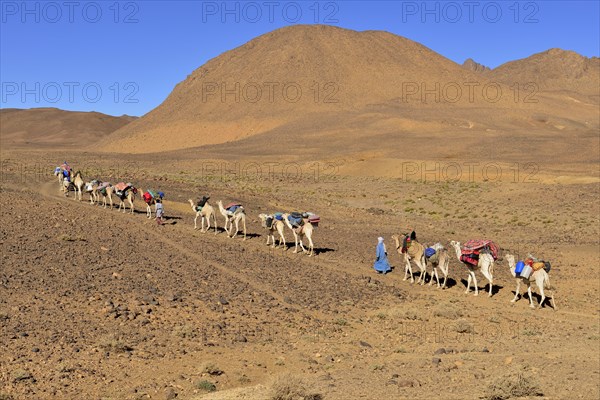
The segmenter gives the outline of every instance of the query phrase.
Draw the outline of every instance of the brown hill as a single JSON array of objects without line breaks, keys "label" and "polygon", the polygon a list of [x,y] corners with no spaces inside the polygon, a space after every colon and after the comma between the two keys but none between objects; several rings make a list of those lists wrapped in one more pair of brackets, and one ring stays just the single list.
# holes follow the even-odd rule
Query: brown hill
[{"label": "brown hill", "polygon": [[67,111],[54,108],[35,108],[31,109],[0,109],[0,138],[3,148],[10,147],[61,147],[86,146],[97,142],[104,137],[109,134],[133,121],[136,117],[125,116],[117,117],[95,112],[85,112]]},{"label": "brown hill", "polygon": [[[509,85],[499,84],[502,70],[493,76],[472,71],[411,40],[382,31],[359,32],[330,26],[311,25],[286,27],[261,36],[206,63],[178,85],[162,104],[138,120],[120,129],[102,141],[101,147],[107,151],[139,153],[173,150],[216,144],[225,152],[244,154],[290,154],[289,142],[310,150],[312,157],[330,157],[336,154],[380,151],[382,141],[392,138],[401,142],[405,136],[437,137],[444,139],[456,133],[470,135],[474,138],[518,130],[547,130],[564,136],[566,131],[598,127],[597,109],[578,96],[540,91],[526,98],[527,91],[515,96]],[[554,65],[562,65],[560,58]]]},{"label": "brown hill", "polygon": [[[168,150],[236,140],[304,119],[308,116],[335,114],[340,116],[347,112],[354,112],[370,105],[400,100],[407,85],[419,85],[424,81],[430,87],[449,78],[465,81],[476,79],[471,73],[452,61],[413,41],[386,32],[372,31],[360,32],[328,26],[311,25],[286,27],[261,36],[208,62],[175,87],[170,96],[158,107],[139,120],[120,130],[106,142],[106,149],[117,151],[124,148],[137,152]],[[236,82],[239,86],[238,99],[224,90],[235,90]],[[214,84],[220,85],[213,95],[207,95],[207,90]],[[168,143],[157,143],[156,138],[169,136]],[[294,88],[300,88],[302,94],[296,102]],[[254,101],[259,86],[262,93],[260,100]]]},{"label": "brown hill", "polygon": [[540,90],[553,91],[567,91],[586,95],[597,102],[600,97],[600,57],[587,58],[573,51],[567,51],[554,48],[523,59],[508,62],[492,70],[489,75],[491,79],[506,83],[508,85],[534,83]]}]

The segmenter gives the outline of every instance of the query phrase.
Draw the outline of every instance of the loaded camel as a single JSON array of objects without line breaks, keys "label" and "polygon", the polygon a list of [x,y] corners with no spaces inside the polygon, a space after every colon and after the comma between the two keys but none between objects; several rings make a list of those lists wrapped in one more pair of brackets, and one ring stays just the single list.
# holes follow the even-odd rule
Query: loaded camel
[{"label": "loaded camel", "polygon": [[450,241],[451,246],[454,248],[458,260],[468,268],[468,274],[467,287],[465,293],[468,294],[470,290],[471,281],[473,281],[476,297],[478,294],[478,287],[475,272],[476,270],[480,270],[483,275],[489,282],[489,297],[492,297],[493,277],[493,273],[494,259],[491,254],[485,253],[481,253],[479,256],[478,264],[475,266],[460,260],[462,254],[460,242]]},{"label": "loaded camel", "polygon": [[[391,235],[396,244],[396,249],[405,264],[405,275],[403,280],[407,279],[408,274],[410,273],[411,283],[414,283],[413,272],[412,273],[411,259],[419,269],[420,273],[417,283],[417,285],[420,281],[422,286],[425,282],[426,264],[424,253],[424,246],[416,241],[411,241],[411,245],[404,254],[402,251],[402,244],[398,235]],[[403,236],[403,240],[410,236],[408,234]]]},{"label": "loaded camel", "polygon": [[[285,225],[282,220],[277,220],[274,216],[270,215],[263,214],[259,214],[259,218],[262,222],[262,226],[268,230],[267,239],[266,243],[268,246],[272,238],[272,247],[275,248],[275,238],[274,234],[276,230],[279,235],[279,246],[286,246],[285,238],[283,233]],[[271,226],[268,226],[267,221],[270,218],[272,218]]]},{"label": "loaded camel", "polygon": [[113,202],[112,195],[114,192],[114,188],[111,184],[107,182],[104,182],[96,188],[96,196],[98,200],[98,205],[100,204],[99,200],[100,196],[102,196],[103,204],[103,208],[107,208],[107,199],[108,199],[110,206],[111,211],[113,207]]},{"label": "loaded camel", "polygon": [[82,200],[82,196],[84,184],[85,184],[80,171],[77,171],[74,176],[73,179],[73,184],[75,188],[75,200],[83,201]]},{"label": "loaded camel", "polygon": [[[513,277],[515,277],[517,285],[515,292],[515,297],[510,301],[513,303],[517,301],[520,293],[520,287],[522,282],[526,284],[530,302],[530,307],[534,309],[536,308],[532,298],[531,285],[531,281],[535,280],[536,284],[540,290],[541,298],[539,306],[541,308],[546,298],[544,292],[544,288],[549,289],[550,285],[549,275],[544,268],[532,272],[532,274],[527,278],[520,276],[516,277],[516,267],[514,255],[510,254],[505,254],[505,258],[507,259],[510,271]],[[554,310],[557,310],[554,298],[554,293],[551,291],[551,304]]]},{"label": "loaded camel", "polygon": [[151,206],[154,205],[156,206],[156,200],[154,196],[149,192],[145,192],[141,189],[140,188],[142,198],[144,201],[146,205],[146,212],[147,218],[151,219],[152,217],[152,210]]},{"label": "loaded camel", "polygon": [[125,199],[129,202],[130,206],[130,213],[134,215],[134,206],[135,194],[137,193],[137,189],[129,184],[128,184],[126,188],[120,192],[120,194],[116,191],[114,192],[117,196],[119,200],[119,205],[118,212],[122,209],[124,214],[126,211]]},{"label": "loaded camel", "polygon": [[90,195],[90,204],[94,204],[99,201],[98,190],[99,185],[103,182],[101,182],[97,180],[93,180],[90,182],[86,182],[84,185],[84,191],[88,194]]},{"label": "loaded camel", "polygon": [[[220,213],[225,217],[224,229],[229,237],[234,238],[237,234],[239,230],[239,222],[241,221],[242,223],[244,238],[243,240],[246,240],[246,216],[244,208],[240,205],[232,214],[226,209],[225,209],[221,200],[220,199],[217,203]],[[235,222],[235,232],[233,232],[233,225]]]},{"label": "loaded camel", "polygon": [[[298,245],[300,245],[302,251],[310,256],[314,255],[314,245],[312,240],[313,226],[308,220],[307,218],[303,218],[303,224],[299,227],[293,227],[288,218],[290,215],[286,213],[282,215],[285,225],[292,230],[295,240],[295,249],[293,253],[298,253]],[[308,250],[304,247],[302,240],[303,237],[306,237],[309,243]]]},{"label": "loaded camel", "polygon": [[[190,202],[192,209],[196,215],[194,221],[194,229],[198,229],[197,226],[197,221],[198,217],[201,217],[201,232],[208,232],[211,226],[210,221],[211,215],[214,221],[215,229],[215,234],[217,234],[217,229],[216,216],[214,208],[208,203],[208,198],[205,197],[206,201],[203,207],[199,210],[192,199],[187,200]],[[206,218],[207,223],[207,227],[204,231],[204,222]]]},{"label": "loaded camel", "polygon": [[[438,288],[445,289],[448,275],[450,257],[448,251],[442,244],[438,242],[431,247],[436,250],[436,254],[430,258],[425,260],[431,262],[433,269],[431,274],[431,278],[429,284],[431,286],[433,282],[433,277],[435,276],[437,283]],[[443,283],[440,287],[440,283],[438,275],[438,268],[443,275],[444,279]]]}]

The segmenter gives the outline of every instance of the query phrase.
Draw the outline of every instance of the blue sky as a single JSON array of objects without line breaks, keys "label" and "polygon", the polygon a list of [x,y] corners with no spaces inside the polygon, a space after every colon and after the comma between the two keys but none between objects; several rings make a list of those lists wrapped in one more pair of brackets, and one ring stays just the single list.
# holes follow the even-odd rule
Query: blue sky
[{"label": "blue sky", "polygon": [[596,1],[354,1],[127,1],[1,1],[0,42],[0,108],[56,107],[69,110],[98,111],[113,115],[143,115],[161,103],[178,83],[207,61],[262,34],[287,25],[323,23],[356,30],[382,30],[391,32],[421,43],[459,64],[469,57],[493,68],[503,63],[556,47],[575,51],[588,57],[600,55],[600,2]]}]

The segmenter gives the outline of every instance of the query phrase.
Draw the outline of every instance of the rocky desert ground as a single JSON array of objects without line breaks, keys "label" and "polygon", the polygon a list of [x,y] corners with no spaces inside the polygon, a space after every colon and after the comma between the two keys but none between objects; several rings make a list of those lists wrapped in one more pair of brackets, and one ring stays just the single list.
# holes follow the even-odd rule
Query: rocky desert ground
[{"label": "rocky desert ground", "polygon": [[[303,380],[307,398],[341,399],[502,398],[502,390],[513,391],[512,395],[557,399],[598,397],[599,352],[598,293],[598,183],[485,182],[481,181],[444,182],[345,175],[336,170],[318,176],[311,172],[287,181],[274,170],[270,176],[237,173],[231,160],[215,162],[184,160],[185,169],[172,168],[173,156],[141,155],[126,160],[120,155],[96,157],[89,153],[14,151],[2,159],[1,238],[2,254],[0,320],[2,327],[1,395],[5,399],[93,398],[98,399],[269,399],[278,386],[274,379],[288,373]],[[507,252],[522,256],[528,252],[552,262],[551,279],[558,311],[546,303],[544,307],[531,310],[525,297],[512,305],[515,283],[502,257],[494,267],[494,297],[465,295],[466,270],[455,257],[451,258],[448,289],[406,282],[390,236],[415,227],[420,241],[427,244],[475,238],[492,238]],[[129,180],[141,188],[159,188],[165,192],[166,226],[147,219],[139,197],[133,215],[99,207],[60,193],[51,169],[64,159],[89,175],[112,181]],[[265,246],[266,236],[256,215],[281,210],[314,210],[323,218],[314,235],[317,254],[311,257]],[[194,231],[193,214],[186,199],[209,193],[212,202],[239,200],[248,212],[248,240],[228,238],[222,230],[223,218],[219,216],[219,233]],[[385,237],[394,271],[382,277],[372,269],[377,236]],[[287,246],[293,246],[293,236],[286,230]]]}]

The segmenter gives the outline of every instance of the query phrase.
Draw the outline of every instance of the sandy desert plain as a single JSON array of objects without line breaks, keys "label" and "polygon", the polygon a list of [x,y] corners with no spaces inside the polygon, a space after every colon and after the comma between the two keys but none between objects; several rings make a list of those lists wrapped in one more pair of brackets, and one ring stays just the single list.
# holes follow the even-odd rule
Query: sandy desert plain
[{"label": "sandy desert plain", "polygon": [[[216,75],[233,66],[216,58],[193,73],[160,107],[139,119],[92,133],[81,128],[92,123],[77,118],[50,133],[52,120],[66,120],[58,110],[2,111],[0,215],[0,399],[243,399],[254,400],[283,399],[596,399],[600,398],[599,217],[599,130],[598,61],[555,49],[507,67],[535,75],[540,88],[536,105],[509,101],[448,104],[400,101],[401,91],[376,98],[378,81],[398,68],[411,75],[401,58],[379,66],[389,46],[405,51],[428,82],[443,79],[436,67],[460,78],[501,81],[503,70],[492,78],[423,51],[418,44],[377,32],[360,33],[327,27],[301,27],[273,32],[219,57],[238,57],[239,81],[266,78],[240,76],[253,69],[276,77],[296,69],[296,81],[329,74],[322,82],[340,82],[339,105],[275,103],[263,121],[252,113],[256,104],[218,102],[196,121],[184,105],[198,99],[198,79],[223,80]],[[503,248],[494,268],[493,297],[486,296],[483,277],[478,273],[479,296],[464,293],[468,271],[452,254],[447,289],[412,284],[402,280],[404,273],[391,236],[414,228],[422,244],[444,243],[484,238],[493,240]],[[66,160],[88,180],[129,181],[139,188],[165,191],[165,226],[146,218],[143,200],[136,198],[134,215],[103,208],[61,194],[52,170]],[[314,234],[316,255],[293,254],[293,234],[286,228],[287,250],[269,248],[257,214],[296,210],[317,212],[322,219]],[[550,274],[557,310],[548,304],[531,310],[526,296],[511,304],[516,286],[504,256],[507,252],[522,258],[529,252],[552,263]],[[186,199],[208,194],[212,203],[238,201],[246,208],[248,239],[226,237],[221,214],[217,234],[193,230],[194,215]],[[335,74],[355,47],[382,74]],[[345,44],[327,62],[304,70],[294,65],[316,49],[329,52],[329,42]],[[379,276],[372,268],[378,236],[384,236],[393,272]],[[243,61],[276,66],[284,62],[254,54],[271,46],[283,49],[274,55],[290,62],[289,71],[244,68]],[[562,82],[552,73],[578,69],[582,70]],[[356,94],[372,83],[367,100]],[[228,134],[193,134],[219,128]],[[538,288],[533,285],[534,303],[539,304]],[[38,120],[31,113],[51,113]]]}]

